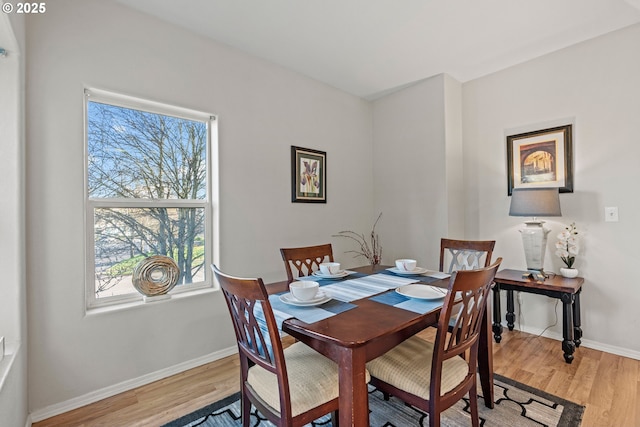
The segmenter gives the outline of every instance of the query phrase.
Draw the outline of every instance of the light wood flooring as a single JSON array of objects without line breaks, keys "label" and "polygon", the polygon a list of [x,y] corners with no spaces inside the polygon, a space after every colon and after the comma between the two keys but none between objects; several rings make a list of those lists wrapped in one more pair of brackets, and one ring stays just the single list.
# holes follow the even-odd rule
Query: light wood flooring
[{"label": "light wood flooring", "polygon": [[[504,331],[501,344],[494,344],[494,368],[496,373],[577,403],[586,406],[582,427],[598,426],[635,427],[640,426],[640,361],[582,347],[576,351],[574,362],[570,365],[563,362],[561,342],[516,331]],[[237,356],[231,356],[72,411],[34,424],[33,427],[63,426],[68,427],[95,426],[124,427],[145,426],[158,426],[180,417],[239,390]],[[421,333],[428,340],[434,328]]]}]

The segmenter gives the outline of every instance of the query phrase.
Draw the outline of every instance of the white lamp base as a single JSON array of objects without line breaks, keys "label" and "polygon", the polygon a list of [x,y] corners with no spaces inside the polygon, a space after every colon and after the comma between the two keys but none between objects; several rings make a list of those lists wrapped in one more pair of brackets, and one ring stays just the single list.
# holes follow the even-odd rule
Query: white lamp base
[{"label": "white lamp base", "polygon": [[535,278],[543,281],[546,276],[543,271],[543,267],[547,241],[547,235],[551,230],[544,227],[544,221],[538,220],[524,222],[527,226],[519,230],[521,234],[524,248],[527,267],[530,273],[540,276]]}]

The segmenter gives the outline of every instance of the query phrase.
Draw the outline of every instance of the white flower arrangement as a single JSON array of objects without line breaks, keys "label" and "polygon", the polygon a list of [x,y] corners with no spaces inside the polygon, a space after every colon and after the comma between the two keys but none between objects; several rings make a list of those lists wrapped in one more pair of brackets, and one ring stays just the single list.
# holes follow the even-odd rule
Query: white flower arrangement
[{"label": "white flower arrangement", "polygon": [[558,240],[556,244],[556,254],[563,261],[567,268],[571,268],[575,262],[576,255],[579,255],[579,245],[577,228],[574,222],[567,226],[561,233],[557,235]]}]

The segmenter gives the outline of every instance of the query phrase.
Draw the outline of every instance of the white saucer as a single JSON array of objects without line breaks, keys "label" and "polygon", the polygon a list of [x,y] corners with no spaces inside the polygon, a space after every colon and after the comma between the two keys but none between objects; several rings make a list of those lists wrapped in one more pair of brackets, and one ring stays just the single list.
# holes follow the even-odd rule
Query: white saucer
[{"label": "white saucer", "polygon": [[351,272],[346,270],[343,270],[335,274],[324,274],[319,271],[315,271],[311,274],[315,277],[325,279],[333,279],[342,278],[347,276],[352,273]]},{"label": "white saucer", "polygon": [[443,289],[441,291],[429,285],[417,284],[410,284],[408,285],[402,286],[396,289],[396,292],[401,295],[411,298],[430,300],[437,299],[441,299],[445,297],[447,291]]},{"label": "white saucer", "polygon": [[317,293],[316,297],[311,300],[307,301],[301,301],[297,299],[290,293],[282,294],[279,298],[283,303],[298,306],[314,306],[323,304],[332,299],[328,294],[321,290]]},{"label": "white saucer", "polygon": [[393,268],[388,268],[387,270],[395,274],[402,275],[419,275],[428,272],[429,270],[425,268],[420,267],[416,267],[414,270],[410,271],[406,271],[397,269],[396,267],[391,267]]}]

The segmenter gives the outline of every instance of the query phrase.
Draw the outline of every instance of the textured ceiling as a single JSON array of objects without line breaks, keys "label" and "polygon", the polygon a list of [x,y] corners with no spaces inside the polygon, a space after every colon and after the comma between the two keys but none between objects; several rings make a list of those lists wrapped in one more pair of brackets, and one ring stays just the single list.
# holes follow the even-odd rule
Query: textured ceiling
[{"label": "textured ceiling", "polygon": [[121,3],[243,51],[293,70],[365,99],[372,99],[390,90],[445,72],[461,82],[470,80],[597,36],[640,22],[640,0],[185,0],[116,0]]}]

